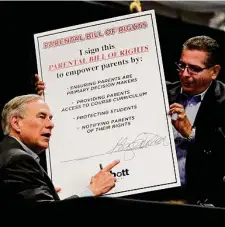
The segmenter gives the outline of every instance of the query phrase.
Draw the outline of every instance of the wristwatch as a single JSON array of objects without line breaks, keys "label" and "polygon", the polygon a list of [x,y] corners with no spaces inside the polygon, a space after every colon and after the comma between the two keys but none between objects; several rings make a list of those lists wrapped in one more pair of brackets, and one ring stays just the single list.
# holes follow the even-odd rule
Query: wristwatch
[{"label": "wristwatch", "polygon": [[192,140],[195,136],[195,128],[192,128],[190,135],[187,137],[185,138],[189,141],[193,141]]}]

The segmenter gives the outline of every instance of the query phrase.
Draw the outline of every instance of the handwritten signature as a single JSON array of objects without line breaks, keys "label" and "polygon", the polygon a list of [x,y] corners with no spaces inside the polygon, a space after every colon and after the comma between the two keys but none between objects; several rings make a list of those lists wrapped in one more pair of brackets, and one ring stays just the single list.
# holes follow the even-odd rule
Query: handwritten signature
[{"label": "handwritten signature", "polygon": [[99,156],[109,155],[110,154],[120,152],[124,152],[124,160],[127,161],[133,159],[135,156],[135,150],[142,149],[152,146],[156,146],[160,144],[164,146],[168,146],[168,143],[165,136],[163,137],[159,135],[152,133],[143,132],[143,133],[138,134],[134,141],[129,142],[127,137],[121,137],[115,146],[109,151],[105,153],[98,154],[84,157],[77,158],[63,161],[60,162],[63,163],[74,161],[80,161]]},{"label": "handwritten signature", "polygon": [[134,141],[129,142],[128,139],[128,137],[121,137],[115,146],[109,151],[106,153],[110,154],[124,151],[124,160],[128,161],[129,160],[133,159],[135,156],[135,150],[142,149],[152,146],[156,146],[160,144],[161,144],[164,146],[168,146],[168,142],[166,141],[166,137],[163,137],[159,135],[152,133],[143,132],[143,133],[138,134]]}]

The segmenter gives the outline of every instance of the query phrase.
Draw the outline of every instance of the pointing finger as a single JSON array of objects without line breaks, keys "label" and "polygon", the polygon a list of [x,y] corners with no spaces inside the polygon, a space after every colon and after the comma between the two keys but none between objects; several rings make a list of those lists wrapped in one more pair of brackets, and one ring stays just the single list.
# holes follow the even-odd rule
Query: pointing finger
[{"label": "pointing finger", "polygon": [[118,160],[116,160],[114,161],[102,169],[102,171],[109,171],[114,167],[121,161]]}]

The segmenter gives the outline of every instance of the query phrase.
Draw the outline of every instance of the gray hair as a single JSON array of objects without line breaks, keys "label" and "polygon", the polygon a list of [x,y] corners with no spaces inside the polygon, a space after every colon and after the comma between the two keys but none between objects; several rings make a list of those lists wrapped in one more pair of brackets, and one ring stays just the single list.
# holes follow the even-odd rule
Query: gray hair
[{"label": "gray hair", "polygon": [[26,105],[30,102],[38,100],[43,99],[41,96],[34,94],[30,94],[26,95],[18,96],[12,99],[6,104],[5,105],[2,111],[2,117],[1,122],[2,128],[4,135],[8,135],[10,132],[11,126],[10,122],[10,118],[13,116],[16,116],[23,117],[23,115]]}]

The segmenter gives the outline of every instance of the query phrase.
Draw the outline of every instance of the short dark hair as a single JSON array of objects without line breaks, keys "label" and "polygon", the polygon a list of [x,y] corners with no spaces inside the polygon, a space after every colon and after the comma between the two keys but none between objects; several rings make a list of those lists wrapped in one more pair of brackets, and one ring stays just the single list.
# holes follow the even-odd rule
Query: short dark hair
[{"label": "short dark hair", "polygon": [[205,61],[206,66],[212,66],[216,64],[219,64],[219,50],[220,46],[218,45],[217,41],[208,36],[195,36],[185,41],[183,45],[182,52],[184,49],[191,50],[196,50],[203,51],[208,53],[208,57],[206,63]]}]

